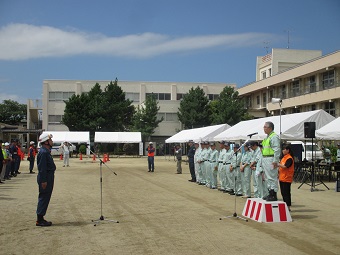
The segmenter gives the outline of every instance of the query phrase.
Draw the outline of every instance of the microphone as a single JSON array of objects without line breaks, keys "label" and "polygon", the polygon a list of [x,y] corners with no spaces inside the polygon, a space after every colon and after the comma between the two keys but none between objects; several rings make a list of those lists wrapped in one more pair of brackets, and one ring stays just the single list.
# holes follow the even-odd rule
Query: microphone
[{"label": "microphone", "polygon": [[256,132],[254,133],[246,135],[250,137],[250,138],[254,135],[258,134],[258,132]]}]

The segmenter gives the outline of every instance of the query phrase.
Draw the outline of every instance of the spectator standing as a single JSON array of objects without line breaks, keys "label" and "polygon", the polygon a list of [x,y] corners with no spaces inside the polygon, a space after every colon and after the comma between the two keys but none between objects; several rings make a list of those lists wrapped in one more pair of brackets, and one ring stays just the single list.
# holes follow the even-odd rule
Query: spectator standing
[{"label": "spectator standing", "polygon": [[175,173],[179,174],[182,174],[182,169],[181,165],[182,161],[182,149],[180,145],[176,145],[175,148],[175,153],[177,164],[177,172]]},{"label": "spectator standing", "polygon": [[36,149],[34,141],[31,141],[30,143],[29,152],[28,152],[29,154],[28,159],[30,163],[29,169],[31,174],[36,173],[33,171],[35,159],[36,153]]},{"label": "spectator standing", "polygon": [[187,180],[191,182],[196,182],[195,167],[195,160],[194,160],[196,149],[195,145],[193,140],[189,140],[188,144],[189,146],[189,150],[187,155],[188,157],[189,165],[189,169],[191,176],[191,180]]},{"label": "spectator standing", "polygon": [[69,163],[70,151],[70,145],[67,141],[63,141],[65,142],[59,147],[63,150],[63,167],[69,167]]},{"label": "spectator standing", "polygon": [[283,153],[283,157],[278,165],[279,167],[279,181],[281,193],[283,200],[287,205],[290,212],[291,202],[291,183],[293,182],[294,168],[294,157],[290,146],[286,144],[283,148],[282,153]]},{"label": "spectator standing", "polygon": [[149,142],[149,145],[146,150],[148,154],[148,172],[154,172],[154,162],[155,148],[153,147],[153,143],[151,142]]}]

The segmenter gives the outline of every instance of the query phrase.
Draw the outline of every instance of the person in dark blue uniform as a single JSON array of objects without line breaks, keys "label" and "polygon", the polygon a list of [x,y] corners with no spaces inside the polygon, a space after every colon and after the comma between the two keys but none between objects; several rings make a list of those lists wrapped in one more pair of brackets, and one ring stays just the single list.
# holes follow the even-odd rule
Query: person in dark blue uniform
[{"label": "person in dark blue uniform", "polygon": [[189,164],[189,168],[191,176],[191,180],[187,180],[191,182],[196,182],[195,168],[194,155],[195,157],[196,148],[193,140],[189,140],[188,144],[190,147],[187,155],[188,157]]},{"label": "person in dark blue uniform", "polygon": [[52,194],[54,183],[54,174],[56,167],[53,159],[51,153],[51,148],[53,144],[52,138],[51,134],[44,133],[39,137],[39,141],[41,145],[37,158],[38,174],[37,178],[37,182],[39,186],[39,192],[38,203],[36,212],[37,216],[36,226],[51,226],[53,222],[47,221],[44,219],[50,200]]}]

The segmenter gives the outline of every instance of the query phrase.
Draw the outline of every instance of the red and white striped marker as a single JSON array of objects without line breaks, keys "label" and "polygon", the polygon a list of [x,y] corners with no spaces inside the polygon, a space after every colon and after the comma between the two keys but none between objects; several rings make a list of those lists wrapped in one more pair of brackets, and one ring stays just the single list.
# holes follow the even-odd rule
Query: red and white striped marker
[{"label": "red and white striped marker", "polygon": [[292,219],[287,206],[285,202],[279,201],[268,201],[258,198],[248,198],[243,210],[242,215],[255,221],[268,223],[277,222],[291,222]]}]

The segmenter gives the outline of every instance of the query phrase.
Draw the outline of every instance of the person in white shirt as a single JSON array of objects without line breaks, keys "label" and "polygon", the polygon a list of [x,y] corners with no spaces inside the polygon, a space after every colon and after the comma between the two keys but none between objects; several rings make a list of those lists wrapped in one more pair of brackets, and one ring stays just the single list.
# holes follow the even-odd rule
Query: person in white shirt
[{"label": "person in white shirt", "polygon": [[63,151],[63,167],[67,166],[68,167],[69,167],[69,163],[70,149],[70,144],[66,141],[60,146]]}]

